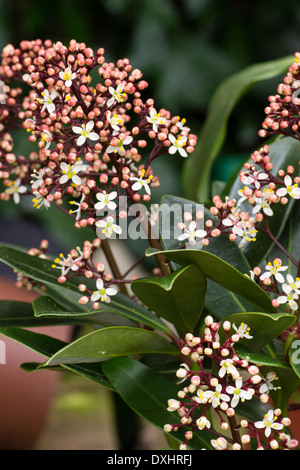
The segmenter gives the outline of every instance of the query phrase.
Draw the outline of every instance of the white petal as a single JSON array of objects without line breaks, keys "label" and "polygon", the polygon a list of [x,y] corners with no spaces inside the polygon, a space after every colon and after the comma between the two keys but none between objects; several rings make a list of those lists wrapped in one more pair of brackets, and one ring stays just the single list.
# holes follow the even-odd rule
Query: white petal
[{"label": "white petal", "polygon": [[73,132],[79,134],[81,134],[83,130],[82,127],[77,126],[73,126],[72,129]]},{"label": "white petal", "polygon": [[85,143],[86,139],[82,134],[77,140],[77,145],[80,146],[81,146]]},{"label": "white petal", "polygon": [[73,183],[77,185],[80,185],[82,181],[80,177],[76,175],[75,174],[72,178]]},{"label": "white petal", "polygon": [[93,132],[91,132],[88,137],[90,140],[94,141],[99,140],[99,135],[97,133]]},{"label": "white petal", "polygon": [[117,290],[113,288],[107,288],[106,291],[107,295],[112,296],[117,294]]},{"label": "white petal", "polygon": [[93,128],[94,126],[94,121],[90,120],[86,125],[86,130],[90,132]]},{"label": "white petal", "polygon": [[100,290],[103,288],[103,280],[100,278],[98,278],[96,282],[97,289]]}]

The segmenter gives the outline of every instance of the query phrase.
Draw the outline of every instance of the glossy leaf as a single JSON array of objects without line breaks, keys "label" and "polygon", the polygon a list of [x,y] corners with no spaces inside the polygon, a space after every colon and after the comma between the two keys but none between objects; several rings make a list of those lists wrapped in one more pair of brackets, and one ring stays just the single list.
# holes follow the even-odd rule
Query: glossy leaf
[{"label": "glossy leaf", "polygon": [[187,197],[199,202],[205,202],[211,197],[210,190],[211,171],[213,163],[222,147],[225,140],[228,120],[232,111],[239,100],[248,89],[255,84],[263,80],[269,79],[285,72],[293,61],[294,57],[286,57],[281,59],[264,63],[253,65],[230,77],[219,86],[212,97],[206,120],[199,135],[196,150],[186,160],[184,170],[184,176],[183,181],[185,194]]},{"label": "glossy leaf", "polygon": [[[298,169],[300,158],[300,142],[292,138],[286,137],[276,141],[270,145],[270,156],[273,167],[272,173],[276,175],[279,169],[286,169],[290,164]],[[274,243],[268,235],[259,231],[256,237],[256,242],[247,244],[241,249],[252,267],[259,265],[261,261],[266,259],[274,246]],[[278,239],[281,235],[286,226],[288,220],[296,201],[291,199],[287,205],[278,204],[272,207],[274,215],[268,218],[269,227],[273,235]],[[234,182],[227,186],[224,193],[230,198],[236,199],[240,189],[244,187],[244,184],[240,182],[238,175]],[[251,213],[252,208],[247,202],[241,204],[241,209]]]},{"label": "glossy leaf", "polygon": [[[31,256],[21,251],[6,245],[0,244],[0,261],[30,277],[46,286],[48,295],[61,304],[72,310],[75,308],[76,300],[80,298],[78,291],[78,286],[82,281],[81,277],[69,279],[61,286],[57,281],[57,273],[52,267],[51,261]],[[112,297],[110,304],[101,305],[99,311],[107,312],[111,311],[117,314],[167,333],[169,330],[165,324],[148,310],[142,306],[120,293],[118,293],[113,299]],[[78,304],[75,311],[79,311],[86,312],[88,308],[84,308]],[[84,278],[84,283],[88,284],[88,279]]]},{"label": "glossy leaf", "polygon": [[168,340],[154,332],[138,328],[122,327],[110,327],[98,330],[88,334],[74,341],[59,351],[47,361],[46,365],[70,364],[96,362],[101,362],[113,357],[122,356],[126,356],[151,353],[177,355],[179,351]]},{"label": "glossy leaf", "polygon": [[[264,311],[273,311],[270,298],[263,290],[248,277],[242,274],[235,268],[226,262],[211,253],[206,252],[202,250],[182,249],[183,250],[164,251],[160,252],[165,257],[181,265],[195,265],[199,267],[205,276],[235,294],[245,299],[258,307]],[[152,249],[147,250],[147,255],[149,256],[153,255],[156,251]]]},{"label": "glossy leaf", "polygon": [[70,311],[67,310],[56,302],[51,297],[45,296],[41,296],[33,300],[34,314],[38,320],[42,320],[46,317],[55,321],[59,322],[59,321],[67,323],[87,323],[96,325],[107,326],[119,325],[120,326],[136,326],[136,323],[123,316],[115,314],[110,311],[95,310],[82,312]]},{"label": "glossy leaf", "polygon": [[300,378],[300,339],[295,339],[292,343],[289,350],[289,354],[290,362],[296,375]]},{"label": "glossy leaf", "polygon": [[188,332],[192,332],[200,317],[204,303],[206,288],[206,278],[196,266],[186,266],[167,276],[157,277],[142,278],[135,281],[131,284],[132,291],[139,299],[159,316],[164,318],[184,333]]},{"label": "glossy leaf", "polygon": [[[20,328],[4,328],[0,327],[0,335],[3,335],[27,347],[48,358],[67,345],[67,343],[52,337]],[[75,365],[62,365],[63,369],[69,370],[79,375],[83,376],[108,388],[113,389],[113,387],[107,380],[101,371],[101,366],[98,364],[77,364]],[[44,365],[44,364],[36,365],[35,371],[36,370]]]},{"label": "glossy leaf", "polygon": [[259,351],[266,345],[270,343],[273,339],[277,337],[285,330],[295,322],[295,315],[283,313],[278,313],[270,314],[259,312],[249,312],[245,313],[239,313],[230,315],[225,319],[231,322],[232,327],[231,333],[232,335],[235,331],[233,327],[234,324],[237,328],[243,323],[245,324],[250,328],[249,335],[253,337],[251,339],[243,338],[240,339],[238,344],[245,346],[251,351]]},{"label": "glossy leaf", "polygon": [[[164,425],[168,423],[180,424],[180,419],[178,414],[167,411],[167,403],[170,398],[177,398],[178,387],[160,374],[141,363],[133,359],[124,357],[107,361],[103,365],[103,370],[108,379],[113,385],[123,399],[135,412],[158,428],[163,431]],[[192,440],[190,441],[189,446],[192,449],[212,448],[210,442],[214,435],[203,429],[201,432],[195,432]],[[179,431],[170,435],[179,442],[185,442],[184,431]]]}]

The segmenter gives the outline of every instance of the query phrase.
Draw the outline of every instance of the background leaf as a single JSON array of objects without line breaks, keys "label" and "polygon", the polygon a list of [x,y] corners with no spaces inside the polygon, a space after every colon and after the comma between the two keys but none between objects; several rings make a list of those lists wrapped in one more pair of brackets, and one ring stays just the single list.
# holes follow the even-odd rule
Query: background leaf
[{"label": "background leaf", "polygon": [[185,196],[198,202],[205,202],[210,199],[210,187],[211,171],[213,163],[225,140],[227,125],[229,117],[233,109],[244,93],[246,93],[250,87],[259,82],[276,76],[285,72],[293,61],[294,57],[285,57],[278,60],[263,63],[250,66],[230,77],[219,85],[213,96],[208,110],[208,114],[199,137],[195,152],[189,156],[185,163],[183,181]]},{"label": "background leaf", "polygon": [[122,356],[126,356],[151,353],[177,355],[179,350],[165,338],[152,331],[137,328],[123,327],[111,327],[98,330],[88,334],[76,340],[63,348],[55,354],[47,361],[46,365],[71,364],[95,362],[101,362],[113,357]]},{"label": "background leaf", "polygon": [[[109,381],[110,381],[126,403],[138,414],[157,427],[162,430],[165,424],[170,423],[180,423],[180,419],[178,413],[172,413],[167,411],[167,405],[168,399],[177,397],[178,387],[158,373],[141,363],[129,358],[118,358],[107,361],[103,364],[103,370]],[[204,430],[195,434],[188,446],[192,449],[212,448],[210,444],[210,440],[214,435]],[[184,431],[179,431],[170,435],[180,442],[185,442]]]},{"label": "background leaf", "polygon": [[[271,304],[271,301],[267,294],[256,284],[248,277],[242,274],[236,269],[221,259],[211,253],[206,252],[202,250],[182,249],[181,250],[165,251],[159,252],[167,258],[181,265],[190,265],[194,264],[200,268],[204,275],[220,285],[257,306],[269,312],[274,310]],[[155,250],[150,249],[146,252],[148,256],[154,254]]]},{"label": "background leaf", "polygon": [[206,288],[206,278],[196,266],[186,266],[167,276],[143,278],[136,280],[130,285],[133,292],[139,299],[159,316],[164,318],[184,333],[192,332],[200,317],[204,303]]}]

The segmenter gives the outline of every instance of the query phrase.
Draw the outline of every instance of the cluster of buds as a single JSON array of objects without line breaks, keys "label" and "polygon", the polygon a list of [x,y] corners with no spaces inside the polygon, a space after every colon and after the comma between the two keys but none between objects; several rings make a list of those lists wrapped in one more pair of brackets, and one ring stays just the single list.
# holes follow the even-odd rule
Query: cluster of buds
[{"label": "cluster of buds", "polygon": [[300,277],[295,278],[290,274],[283,275],[283,272],[288,271],[288,265],[285,266],[280,258],[275,258],[272,264],[270,261],[265,267],[264,273],[259,266],[254,267],[250,274],[252,280],[258,283],[262,289],[268,292],[268,293],[278,295],[272,301],[273,306],[277,308],[282,304],[287,305],[290,310],[295,313],[299,310],[300,289]]},{"label": "cluster of buds", "polygon": [[267,137],[273,135],[279,134],[293,137],[300,141],[299,126],[300,128],[299,110],[300,100],[299,96],[300,88],[300,53],[296,51],[294,63],[289,68],[287,75],[283,78],[283,83],[279,84],[276,94],[269,97],[269,104],[265,109],[266,118],[264,120],[262,124],[262,128],[259,132],[260,137]]},{"label": "cluster of buds", "polygon": [[296,169],[290,164],[286,170],[280,169],[277,176],[272,174],[273,165],[269,153],[269,146],[265,145],[261,149],[254,152],[251,156],[252,163],[246,162],[239,176],[241,183],[245,185],[242,189],[238,191],[237,198],[231,198],[226,197],[224,202],[219,195],[213,197],[214,205],[210,207],[210,213],[216,218],[205,220],[205,230],[198,230],[198,223],[204,218],[199,216],[198,220],[189,220],[189,227],[184,222],[179,226],[185,231],[177,239],[181,240],[188,239],[190,245],[200,242],[205,245],[209,245],[209,238],[214,238],[226,233],[231,241],[237,241],[240,248],[250,242],[255,242],[258,231],[268,231],[268,217],[272,217],[274,213],[272,207],[276,204],[280,203],[284,205],[288,203],[290,198],[300,200],[300,176],[292,177]]},{"label": "cluster of buds", "polygon": [[[103,48],[95,52],[84,44],[71,40],[69,46],[49,41],[22,41],[18,49],[9,44],[3,49],[0,70],[0,79],[4,85],[5,100],[0,102],[0,177],[3,183],[3,189],[0,195],[1,200],[13,199],[15,203],[19,203],[21,195],[33,195],[34,207],[64,206],[65,201],[77,206],[76,211],[69,210],[74,218],[76,227],[94,226],[106,222],[106,217],[98,215],[99,201],[102,209],[109,210],[112,198],[116,199],[113,207],[118,209],[118,199],[122,193],[132,203],[150,200],[151,188],[159,186],[159,178],[154,175],[150,165],[155,159],[164,154],[171,156],[175,153],[185,157],[194,150],[197,139],[187,126],[184,119],[174,116],[166,109],[156,109],[153,98],[143,99],[142,94],[149,84],[142,78],[142,72],[132,67],[126,58],[118,61],[116,65],[105,61]],[[28,132],[34,150],[28,155],[17,155],[14,151],[14,131],[21,128]],[[120,217],[117,210],[114,219]]]},{"label": "cluster of buds", "polygon": [[[233,450],[239,450],[250,444],[251,440],[257,440],[257,449],[291,449],[298,446],[298,442],[288,434],[282,431],[284,426],[288,426],[292,423],[289,418],[279,418],[282,410],[270,407],[261,421],[249,421],[242,419],[237,423],[236,407],[240,405],[238,415],[241,415],[240,406],[246,400],[258,399],[264,404],[268,404],[271,390],[276,390],[274,383],[277,379],[275,372],[269,372],[264,378],[261,374],[258,367],[244,359],[239,358],[234,345],[242,338],[253,339],[249,333],[250,329],[246,324],[236,325],[224,320],[222,327],[210,316],[206,316],[205,321],[205,326],[203,334],[197,337],[188,332],[181,346],[181,352],[190,362],[191,367],[186,362],[181,365],[176,374],[181,383],[186,382],[185,387],[178,392],[178,398],[168,400],[168,410],[172,412],[177,411],[180,418],[180,424],[166,424],[164,428],[165,432],[176,432],[181,429],[189,429],[185,433],[185,440],[180,446],[180,450],[186,450],[195,432],[200,432],[205,429],[212,433],[211,445],[217,450],[225,450],[229,447]],[[219,421],[219,426],[214,425],[219,431],[213,429],[212,424],[209,418],[213,413],[215,422]],[[234,431],[232,437],[228,437],[228,428]],[[207,360],[211,360],[212,368],[207,368]],[[222,334],[226,337],[221,341]]]},{"label": "cluster of buds", "polygon": [[[30,277],[26,276],[20,272],[16,272],[17,278],[16,283],[16,287],[23,288],[28,289],[26,290],[31,290],[37,287],[41,291],[45,291],[45,287],[42,283],[35,280]],[[27,252],[28,255],[44,259],[51,259],[47,255],[48,246],[49,246],[48,240],[41,240],[39,248],[30,248]]]}]

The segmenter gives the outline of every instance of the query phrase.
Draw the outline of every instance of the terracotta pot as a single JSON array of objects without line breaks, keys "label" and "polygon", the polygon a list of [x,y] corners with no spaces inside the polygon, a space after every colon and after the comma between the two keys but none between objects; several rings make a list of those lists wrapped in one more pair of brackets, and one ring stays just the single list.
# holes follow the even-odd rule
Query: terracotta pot
[{"label": "terracotta pot", "polygon": [[[0,414],[1,418],[0,435],[0,450],[28,450],[33,448],[44,426],[52,399],[59,377],[59,373],[45,370],[29,373],[22,370],[19,365],[25,362],[43,362],[46,358],[18,343],[0,335],[1,340],[5,342],[6,357],[5,364],[0,364],[1,386]],[[33,301],[35,294],[16,287],[13,282],[0,278],[0,300]],[[67,341],[70,339],[71,331],[69,326],[55,327],[29,328],[35,331]]]}]

